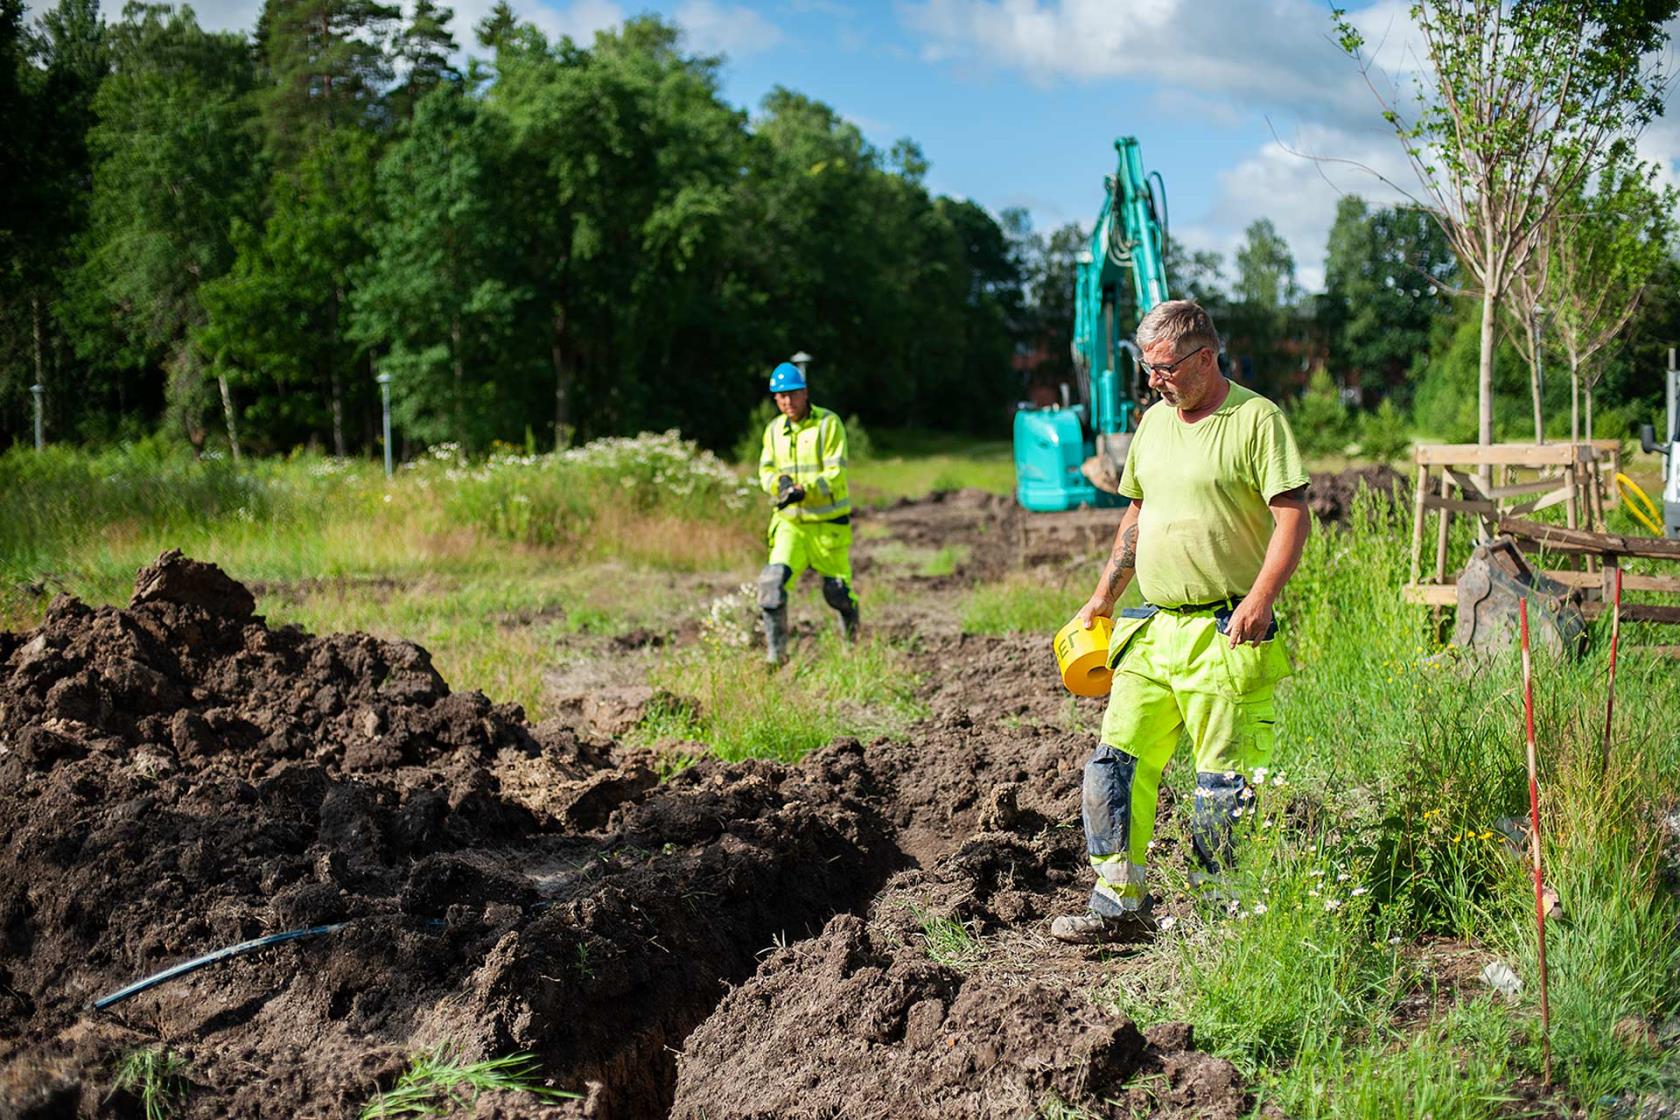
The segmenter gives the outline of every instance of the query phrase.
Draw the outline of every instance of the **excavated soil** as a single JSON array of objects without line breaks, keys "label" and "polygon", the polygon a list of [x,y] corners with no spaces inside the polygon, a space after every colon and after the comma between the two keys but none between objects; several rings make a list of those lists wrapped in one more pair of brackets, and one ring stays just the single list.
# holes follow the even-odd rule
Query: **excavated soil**
[{"label": "excavated soil", "polygon": [[[1195,1051],[1186,1028],[1142,1032],[1094,997],[1119,961],[1048,942],[1043,919],[1083,900],[1078,774],[1100,703],[1070,700],[1053,678],[1043,638],[953,638],[947,607],[906,614],[907,640],[942,652],[923,695],[930,713],[900,740],[837,741],[796,766],[704,761],[662,783],[641,753],[613,741],[647,699],[629,683],[594,690],[566,719],[531,725],[518,708],[450,689],[416,644],[268,627],[248,590],[216,568],[170,552],[141,572],[128,607],[95,609],[61,596],[37,630],[0,639],[0,979],[0,1117],[134,1116],[138,1100],[113,1088],[115,1064],[132,1049],[165,1045],[185,1058],[192,1085],[181,1116],[348,1116],[395,1080],[412,1053],[439,1046],[476,1058],[529,1050],[549,1083],[585,1096],[551,1105],[522,1094],[488,1094],[463,1113],[484,1117],[1015,1116],[1057,1100],[1102,1115],[1239,1115],[1248,1099],[1233,1069]],[[1017,564],[1014,508],[969,491],[870,515],[894,540],[966,547],[957,586]],[[332,923],[336,930],[215,964],[96,1013],[89,1001],[159,969],[247,938]],[[921,939],[919,914],[965,922],[981,946],[975,961],[939,963]],[[679,634],[645,636],[635,651],[650,657]]]}]

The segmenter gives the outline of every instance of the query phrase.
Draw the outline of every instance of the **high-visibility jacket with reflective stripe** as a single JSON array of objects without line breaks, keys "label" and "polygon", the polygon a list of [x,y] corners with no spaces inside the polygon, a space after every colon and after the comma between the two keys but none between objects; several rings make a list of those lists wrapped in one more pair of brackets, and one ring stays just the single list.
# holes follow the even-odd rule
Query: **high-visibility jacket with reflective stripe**
[{"label": "high-visibility jacket with reflective stripe", "polygon": [[778,477],[785,474],[805,489],[805,498],[781,511],[776,515],[792,521],[827,521],[851,513],[847,481],[846,437],[843,423],[833,411],[813,405],[805,419],[796,423],[779,414],[765,429],[759,472],[761,488],[773,497],[778,491]]}]

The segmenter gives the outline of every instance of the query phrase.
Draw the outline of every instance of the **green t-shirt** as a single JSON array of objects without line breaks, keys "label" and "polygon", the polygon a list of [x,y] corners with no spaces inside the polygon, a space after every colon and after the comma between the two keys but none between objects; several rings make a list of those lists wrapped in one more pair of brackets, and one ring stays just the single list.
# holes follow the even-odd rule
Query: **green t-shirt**
[{"label": "green t-shirt", "polygon": [[1309,482],[1301,457],[1284,415],[1272,401],[1233,383],[1224,402],[1214,413],[1187,425],[1173,407],[1162,402],[1146,410],[1131,443],[1119,488],[1122,495],[1143,501],[1139,524],[1136,572],[1141,591],[1149,602],[1168,608],[1245,596],[1261,569],[1274,523],[1267,500]]}]

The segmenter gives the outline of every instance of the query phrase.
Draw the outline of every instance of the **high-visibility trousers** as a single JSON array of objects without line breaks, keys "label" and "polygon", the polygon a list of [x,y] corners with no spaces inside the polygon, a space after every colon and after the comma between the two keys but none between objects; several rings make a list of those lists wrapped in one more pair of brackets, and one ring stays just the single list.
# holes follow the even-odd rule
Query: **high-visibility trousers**
[{"label": "high-visibility trousers", "polygon": [[1183,733],[1188,733],[1198,774],[1190,829],[1197,863],[1204,872],[1215,873],[1229,864],[1233,824],[1252,802],[1251,777],[1256,768],[1270,766],[1275,740],[1274,685],[1293,670],[1280,639],[1233,647],[1220,627],[1229,607],[1182,612],[1146,608],[1124,611],[1116,620],[1108,658],[1115,674],[1098,746],[1084,767],[1083,814],[1088,851],[1097,878],[1090,905],[1095,912],[1111,914],[1142,905],[1150,841],[1153,837],[1161,777]]},{"label": "high-visibility trousers", "polygon": [[855,603],[855,594],[852,590],[852,569],[850,553],[852,529],[849,523],[797,521],[775,516],[771,521],[768,534],[769,552],[768,565],[784,565],[789,571],[783,582],[783,588],[791,588],[808,566],[826,579],[842,581]]}]

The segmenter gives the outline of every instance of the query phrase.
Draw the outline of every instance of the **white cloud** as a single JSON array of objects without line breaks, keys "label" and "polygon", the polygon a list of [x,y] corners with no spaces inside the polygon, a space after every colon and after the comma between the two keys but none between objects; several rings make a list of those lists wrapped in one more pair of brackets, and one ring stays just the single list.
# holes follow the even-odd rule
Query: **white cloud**
[{"label": "white cloud", "polygon": [[1113,0],[915,0],[900,5],[901,19],[943,58],[970,58],[1017,70],[1038,85],[1147,77],[1173,89],[1230,96],[1249,106],[1335,106],[1364,83],[1334,41],[1327,7],[1310,0],[1132,0],[1119,12]]},{"label": "white cloud", "polygon": [[696,51],[709,54],[726,54],[737,58],[771,49],[780,44],[784,37],[780,29],[755,10],[741,5],[724,5],[711,0],[687,0],[676,8],[675,19],[685,30],[688,45]]},{"label": "white cloud", "polygon": [[[611,0],[573,0],[568,4],[538,4],[515,6],[518,17],[529,21],[552,40],[564,35],[583,45],[591,44],[597,32],[615,27],[623,21],[625,14],[622,8]],[[463,29],[470,37],[472,26],[494,6],[494,0],[467,0],[457,5],[457,28]],[[475,9],[481,6],[484,12],[474,12],[468,17],[468,9]]]},{"label": "white cloud", "polygon": [[[1286,141],[1272,139],[1237,164],[1219,173],[1219,191],[1207,214],[1193,224],[1171,232],[1190,249],[1213,249],[1225,257],[1227,279],[1234,277],[1234,256],[1247,227],[1258,218],[1269,218],[1295,253],[1297,278],[1306,291],[1322,288],[1324,247],[1338,201],[1345,195],[1354,194],[1377,206],[1405,202],[1405,195],[1380,179],[1373,171],[1406,188],[1410,188],[1410,172],[1398,142],[1386,134],[1353,132],[1325,125],[1304,126]],[[1339,161],[1314,160],[1305,156],[1333,154]]]}]

